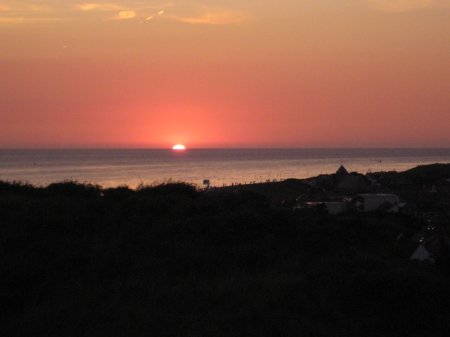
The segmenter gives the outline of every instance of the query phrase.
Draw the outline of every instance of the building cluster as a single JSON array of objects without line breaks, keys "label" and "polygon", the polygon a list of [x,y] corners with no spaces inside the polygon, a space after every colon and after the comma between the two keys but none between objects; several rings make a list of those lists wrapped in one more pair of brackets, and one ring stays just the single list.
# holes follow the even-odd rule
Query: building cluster
[{"label": "building cluster", "polygon": [[[447,234],[450,230],[450,177],[435,180],[428,179],[429,184],[422,184],[420,180],[412,178],[397,172],[384,172],[361,174],[355,172],[349,173],[342,164],[335,174],[325,175],[307,179],[303,181],[308,187],[303,194],[298,197],[293,206],[294,210],[310,209],[325,210],[332,214],[338,214],[346,211],[373,212],[390,212],[395,213],[399,212],[409,215],[418,225],[419,229],[411,239],[419,245],[411,256],[412,260],[433,262],[435,256],[443,250],[450,248],[450,241]],[[402,239],[405,235],[401,233],[398,239]]]},{"label": "building cluster", "polygon": [[356,173],[349,173],[342,164],[334,175],[321,175],[317,177],[304,180],[310,187],[306,193],[298,197],[293,209],[310,208],[324,206],[330,213],[335,214],[352,209],[366,212],[371,211],[399,212],[400,208],[406,205],[404,202],[400,202],[399,196],[395,194],[384,192],[380,183],[378,183],[376,178],[370,174],[365,175]]}]

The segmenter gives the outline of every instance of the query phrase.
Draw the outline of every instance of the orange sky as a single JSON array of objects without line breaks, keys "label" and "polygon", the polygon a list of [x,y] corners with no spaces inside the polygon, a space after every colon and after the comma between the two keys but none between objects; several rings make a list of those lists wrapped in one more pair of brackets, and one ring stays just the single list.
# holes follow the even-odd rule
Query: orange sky
[{"label": "orange sky", "polygon": [[0,2],[0,148],[34,147],[170,147],[178,142],[190,147],[450,147],[450,0],[253,0],[133,1],[81,2],[64,0],[28,1],[7,1]]}]

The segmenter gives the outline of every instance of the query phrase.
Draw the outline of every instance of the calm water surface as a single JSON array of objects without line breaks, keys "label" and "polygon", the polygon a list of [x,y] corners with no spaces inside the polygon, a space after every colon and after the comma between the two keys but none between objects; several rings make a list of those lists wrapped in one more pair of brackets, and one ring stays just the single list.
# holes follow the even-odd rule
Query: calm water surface
[{"label": "calm water surface", "polygon": [[334,173],[342,163],[350,171],[365,172],[388,171],[392,170],[403,171],[419,165],[435,163],[450,163],[450,149],[191,149],[183,151],[160,149],[102,149],[64,150],[0,150],[0,180],[9,181],[21,181],[44,186],[54,182],[69,180],[99,184],[105,187],[124,185],[135,187],[141,182],[150,183],[172,179],[193,182],[201,186],[204,179],[209,179],[212,186],[230,185],[234,183],[244,183],[291,178],[305,178],[322,174]]}]

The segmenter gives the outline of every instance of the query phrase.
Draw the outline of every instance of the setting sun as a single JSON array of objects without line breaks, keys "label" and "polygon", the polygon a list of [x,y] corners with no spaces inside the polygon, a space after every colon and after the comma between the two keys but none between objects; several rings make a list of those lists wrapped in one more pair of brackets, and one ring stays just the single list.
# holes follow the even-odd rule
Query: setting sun
[{"label": "setting sun", "polygon": [[175,150],[185,150],[185,146],[180,144],[176,144],[178,145],[174,145],[172,149]]},{"label": "setting sun", "polygon": [[[0,99],[0,148],[151,148],[172,149],[170,145],[187,143],[185,151],[203,148],[312,148],[357,147],[361,148],[450,147],[448,132],[448,109],[450,102],[448,75],[450,71],[450,0],[389,0],[289,1],[289,6],[280,6],[277,0],[265,0],[263,6],[252,6],[250,2],[201,0],[191,1],[133,1],[117,0],[112,1],[2,0],[0,4],[0,78]],[[64,116],[58,111],[64,106]]]}]

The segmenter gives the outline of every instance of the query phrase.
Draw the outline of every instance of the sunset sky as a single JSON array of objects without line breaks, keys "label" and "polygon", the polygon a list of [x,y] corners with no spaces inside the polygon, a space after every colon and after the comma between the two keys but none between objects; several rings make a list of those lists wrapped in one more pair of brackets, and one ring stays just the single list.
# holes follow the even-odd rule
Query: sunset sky
[{"label": "sunset sky", "polygon": [[171,147],[179,142],[189,148],[200,147],[450,147],[450,0],[281,0],[99,1],[90,3],[70,0],[0,1],[0,148]]}]

